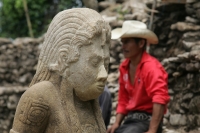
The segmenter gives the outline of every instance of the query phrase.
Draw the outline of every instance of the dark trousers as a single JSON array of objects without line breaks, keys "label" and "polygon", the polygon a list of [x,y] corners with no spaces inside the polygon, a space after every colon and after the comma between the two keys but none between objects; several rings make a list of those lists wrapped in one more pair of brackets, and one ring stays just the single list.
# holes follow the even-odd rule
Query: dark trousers
[{"label": "dark trousers", "polygon": [[[122,125],[114,132],[117,133],[143,133],[148,131],[150,123],[150,120],[143,120],[128,118],[124,121],[123,125]],[[162,122],[161,122],[158,128],[158,129],[157,133],[162,133]]]}]

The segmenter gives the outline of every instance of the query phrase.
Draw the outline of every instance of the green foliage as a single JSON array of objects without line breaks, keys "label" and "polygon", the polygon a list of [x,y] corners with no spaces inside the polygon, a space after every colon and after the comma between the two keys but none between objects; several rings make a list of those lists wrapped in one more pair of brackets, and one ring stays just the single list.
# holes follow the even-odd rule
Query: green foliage
[{"label": "green foliage", "polygon": [[123,20],[124,19],[124,15],[128,13],[130,11],[123,9],[123,7],[124,6],[120,5],[118,6],[117,7],[114,11],[118,13],[119,14],[118,18],[119,20]]},{"label": "green foliage", "polygon": [[[77,6],[74,0],[26,0],[27,2],[28,10],[33,31],[34,36],[37,37],[41,35],[45,32],[46,32],[48,25],[52,19],[59,11],[73,7]],[[14,38],[18,37],[29,36],[29,33],[26,18],[23,4],[23,0],[0,0],[1,1],[3,5],[1,9],[0,20],[1,25],[0,30],[0,36],[3,37],[9,37]]]},{"label": "green foliage", "polygon": [[77,5],[78,4],[74,1],[76,0],[70,0],[72,1],[67,0],[69,1],[64,0],[60,0],[59,3],[58,7],[58,11],[59,11],[71,8],[72,7],[76,7]]}]

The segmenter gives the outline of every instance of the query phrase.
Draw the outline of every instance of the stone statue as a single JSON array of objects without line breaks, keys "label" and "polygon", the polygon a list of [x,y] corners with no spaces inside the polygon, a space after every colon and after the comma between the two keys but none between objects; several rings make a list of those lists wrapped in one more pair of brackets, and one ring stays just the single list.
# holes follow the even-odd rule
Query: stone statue
[{"label": "stone statue", "polygon": [[29,87],[21,97],[15,114],[13,126],[9,133],[106,133],[105,125],[103,121],[98,101],[98,98],[103,91],[107,77],[107,73],[109,61],[110,29],[110,26],[102,19],[101,15],[92,9],[84,8],[76,8],[72,9],[66,10],[57,14],[52,21],[46,34],[42,49],[40,55],[36,73]]}]

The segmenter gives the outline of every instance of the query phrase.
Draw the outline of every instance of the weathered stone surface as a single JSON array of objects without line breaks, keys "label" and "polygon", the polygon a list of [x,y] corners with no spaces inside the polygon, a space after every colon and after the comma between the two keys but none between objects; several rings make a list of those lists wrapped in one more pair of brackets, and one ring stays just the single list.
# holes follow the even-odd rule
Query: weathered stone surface
[{"label": "weathered stone surface", "polygon": [[178,29],[176,30],[183,31],[194,30],[195,31],[200,30],[200,26],[199,25],[191,24],[183,22],[178,22],[178,23],[171,25],[171,29],[173,30]]},{"label": "weathered stone surface", "polygon": [[197,2],[193,4],[193,7],[196,8],[200,8],[200,2]]},{"label": "weathered stone surface", "polygon": [[117,22],[117,17],[115,16],[111,16],[111,17],[104,15],[102,16],[106,22],[111,23]]},{"label": "weathered stone surface", "polygon": [[197,0],[186,0],[187,3],[193,3],[199,1]]},{"label": "weathered stone surface", "polygon": [[189,49],[196,45],[199,45],[200,43],[200,41],[194,42],[189,42],[183,41],[183,45],[184,45],[186,49]]},{"label": "weathered stone surface", "polygon": [[111,74],[109,74],[107,81],[111,83],[115,83],[118,79],[119,78],[119,74],[113,73]]},{"label": "weathered stone surface", "polygon": [[200,125],[200,115],[195,115],[196,119],[196,122],[199,127]]},{"label": "weathered stone surface", "polygon": [[195,23],[193,24],[199,23],[199,20],[191,17],[189,16],[186,17],[186,22]]},{"label": "weathered stone surface", "polygon": [[187,124],[187,119],[185,115],[177,114],[171,114],[170,117],[170,124],[174,126],[182,125],[182,126]]},{"label": "weathered stone surface", "polygon": [[113,4],[113,2],[107,1],[101,1],[103,2],[99,2],[99,4],[98,4],[101,11],[109,7]]},{"label": "weathered stone surface", "polygon": [[7,104],[8,109],[16,109],[19,99],[19,96],[18,96],[14,94],[10,96],[9,96]]},{"label": "weathered stone surface", "polygon": [[183,96],[183,100],[189,100],[193,97],[193,93],[188,93]]},{"label": "weathered stone surface", "polygon": [[127,20],[133,20],[135,16],[134,14],[126,14],[125,16],[124,14],[124,19]]},{"label": "weathered stone surface", "polygon": [[195,97],[190,101],[189,106],[189,111],[193,114],[200,114],[200,96],[196,96],[198,97]]},{"label": "weathered stone surface", "polygon": [[12,41],[6,38],[0,38],[0,46],[3,45],[12,43]]},{"label": "weathered stone surface", "polygon": [[98,1],[96,0],[82,0],[83,3],[85,7],[90,8],[94,10],[98,11]]},{"label": "weathered stone surface", "polygon": [[196,15],[199,20],[200,18],[200,9],[199,9],[196,11]]},{"label": "weathered stone surface", "polygon": [[[93,10],[86,8],[73,8],[75,9],[66,10],[59,13],[55,16],[50,25],[48,30],[40,53],[39,60],[35,76],[33,78],[29,88],[24,92],[17,107],[12,128],[9,133],[24,132],[35,132],[40,133],[44,132],[49,133],[55,132],[64,133],[105,133],[106,129],[102,118],[100,109],[99,107],[98,98],[103,91],[108,74],[107,72],[110,58],[109,54],[110,38],[110,26],[103,19],[100,14]],[[9,109],[14,109],[18,100],[15,95],[9,96],[7,105]],[[15,45],[26,43],[16,39]],[[24,82],[28,77],[22,77],[19,82]],[[24,41],[32,42],[32,39],[25,40]]]},{"label": "weathered stone surface", "polygon": [[163,120],[163,124],[166,125],[170,124],[169,123],[168,119],[164,118]]}]

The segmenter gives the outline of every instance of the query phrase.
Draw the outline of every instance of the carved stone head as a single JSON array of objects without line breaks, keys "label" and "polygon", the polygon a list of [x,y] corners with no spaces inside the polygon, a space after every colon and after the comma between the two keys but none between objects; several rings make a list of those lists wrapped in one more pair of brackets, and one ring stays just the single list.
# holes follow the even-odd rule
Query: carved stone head
[{"label": "carved stone head", "polygon": [[102,18],[100,14],[93,10],[85,8],[81,8],[79,9],[72,9],[63,11],[57,14],[52,21],[46,34],[44,43],[41,52],[36,73],[32,81],[31,85],[41,81],[48,80],[52,75],[52,71],[55,75],[55,73],[65,79],[68,84],[68,86],[74,89],[76,94],[80,99],[84,101],[94,99],[98,97],[102,93],[107,77],[107,73],[109,61],[109,57],[110,33],[110,27]]}]

